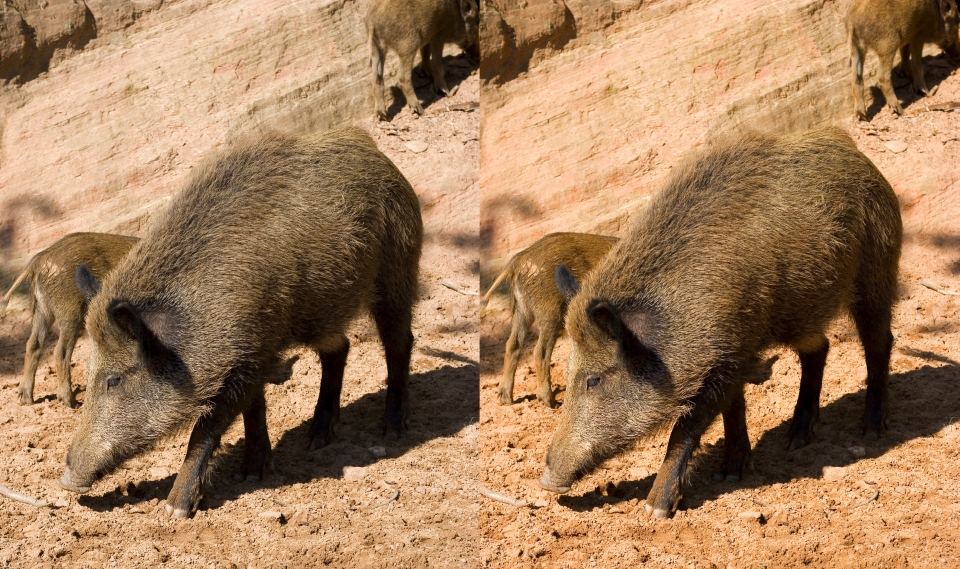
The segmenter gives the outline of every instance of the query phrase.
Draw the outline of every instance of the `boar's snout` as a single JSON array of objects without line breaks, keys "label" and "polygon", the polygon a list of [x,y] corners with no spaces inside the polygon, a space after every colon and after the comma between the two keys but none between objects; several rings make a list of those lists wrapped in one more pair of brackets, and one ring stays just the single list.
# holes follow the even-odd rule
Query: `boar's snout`
[{"label": "boar's snout", "polygon": [[79,482],[77,481],[73,472],[68,464],[65,468],[62,476],[59,481],[61,487],[69,491],[82,494],[87,492],[91,489],[92,480],[88,482]]},{"label": "boar's snout", "polygon": [[543,474],[539,481],[540,486],[545,489],[552,492],[562,494],[569,491],[573,480],[572,476],[565,479],[559,479],[551,467],[552,461],[553,450],[552,446],[548,452],[545,466]]},{"label": "boar's snout", "polygon": [[60,486],[69,491],[77,493],[85,493],[89,491],[93,483],[100,477],[99,473],[95,472],[85,475],[80,472],[82,469],[78,468],[74,449],[71,445],[71,449],[68,452],[65,467],[62,475],[59,481]]},{"label": "boar's snout", "polygon": [[567,493],[570,489],[570,484],[559,484],[555,482],[549,466],[546,466],[543,474],[539,481],[540,486],[544,489],[555,493],[562,494]]}]

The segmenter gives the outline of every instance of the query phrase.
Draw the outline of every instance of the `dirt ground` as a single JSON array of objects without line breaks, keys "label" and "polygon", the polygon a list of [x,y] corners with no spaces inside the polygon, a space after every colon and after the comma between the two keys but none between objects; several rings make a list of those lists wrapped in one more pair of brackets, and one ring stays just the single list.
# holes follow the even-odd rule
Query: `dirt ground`
[{"label": "dirt ground", "polygon": [[[534,507],[515,507],[488,500],[481,508],[482,564],[495,567],[674,566],[697,567],[932,567],[960,566],[960,373],[960,297],[939,293],[919,284],[922,280],[947,290],[960,291],[960,113],[927,111],[929,105],[960,100],[960,74],[939,63],[926,71],[940,84],[937,96],[912,102],[899,120],[883,109],[869,123],[845,124],[861,148],[894,184],[903,205],[905,241],[901,265],[901,292],[895,314],[889,431],[879,440],[862,438],[858,425],[865,399],[865,364],[852,322],[844,318],[833,325],[815,441],[801,450],[786,452],[787,432],[798,390],[800,365],[795,355],[785,350],[766,384],[746,386],[747,414],[755,470],[741,482],[713,481],[722,449],[722,424],[717,420],[702,440],[680,510],[671,521],[648,520],[642,506],[665,452],[666,432],[639,443],[635,449],[607,462],[559,498],[538,488],[543,461],[560,409],[549,410],[533,398],[536,382],[529,350],[518,371],[513,406],[498,406],[495,395],[509,323],[505,299],[496,296],[485,310],[481,326],[481,481],[493,490],[531,502]],[[562,338],[555,353],[552,378],[562,400],[568,344]]]},{"label": "dirt ground", "polygon": [[[39,369],[33,406],[18,406],[16,394],[29,318],[24,297],[16,297],[0,326],[0,483],[51,502],[57,507],[40,509],[0,499],[0,567],[120,567],[191,566],[275,567],[328,565],[346,567],[463,567],[477,564],[479,503],[470,483],[475,477],[478,406],[478,298],[443,286],[440,281],[474,294],[478,289],[478,198],[479,90],[477,73],[464,57],[448,58],[448,73],[460,87],[455,97],[432,100],[419,120],[405,108],[388,123],[364,122],[382,149],[408,177],[421,198],[427,237],[421,266],[421,300],[416,308],[410,401],[410,430],[399,440],[381,436],[386,368],[373,325],[365,317],[350,332],[352,346],[344,383],[338,440],[324,449],[306,452],[306,436],[319,388],[320,366],[316,356],[305,350],[286,384],[267,386],[268,422],[274,448],[275,473],[262,483],[239,480],[242,428],[238,421],[226,435],[200,510],[191,520],[170,520],[162,508],[184,454],[188,432],[181,433],[125,465],[96,484],[89,495],[76,497],[56,485],[79,410],[68,410],[51,397],[57,383],[49,357]],[[74,355],[74,380],[82,402],[88,344],[82,338]],[[419,79],[421,100],[434,98],[424,79]]]}]

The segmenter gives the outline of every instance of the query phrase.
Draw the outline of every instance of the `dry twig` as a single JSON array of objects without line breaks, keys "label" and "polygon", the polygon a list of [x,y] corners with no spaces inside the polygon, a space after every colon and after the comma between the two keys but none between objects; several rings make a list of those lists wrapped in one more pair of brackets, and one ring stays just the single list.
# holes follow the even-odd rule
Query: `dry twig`
[{"label": "dry twig", "polygon": [[36,507],[49,507],[49,503],[43,500],[36,499],[12,490],[4,485],[0,484],[0,494],[12,500]]},{"label": "dry twig", "polygon": [[960,292],[953,291],[936,285],[928,281],[920,281],[919,284],[934,291],[944,295],[951,296],[960,296]]}]

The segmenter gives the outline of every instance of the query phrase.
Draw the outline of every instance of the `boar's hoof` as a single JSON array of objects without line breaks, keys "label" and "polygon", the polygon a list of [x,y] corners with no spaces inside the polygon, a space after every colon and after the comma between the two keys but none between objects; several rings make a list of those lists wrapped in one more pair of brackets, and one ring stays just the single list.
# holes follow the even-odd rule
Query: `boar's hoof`
[{"label": "boar's hoof", "polygon": [[185,509],[179,508],[175,508],[168,503],[164,505],[165,512],[169,515],[174,518],[183,519],[190,518],[191,512]]},{"label": "boar's hoof", "polygon": [[406,428],[406,422],[403,416],[402,412],[388,412],[385,416],[384,436],[391,436],[397,439],[401,437]]},{"label": "boar's hoof", "polygon": [[557,404],[552,392],[538,394],[538,399],[548,408],[556,408]]},{"label": "boar's hoof", "polygon": [[331,428],[329,430],[312,433],[309,440],[307,450],[309,451],[318,450],[327,446],[333,442],[335,436]]},{"label": "boar's hoof", "polygon": [[499,404],[504,405],[509,405],[513,404],[512,394],[503,389],[498,389],[498,400]]},{"label": "boar's hoof", "polygon": [[813,442],[814,434],[813,424],[811,423],[803,427],[792,424],[788,435],[787,451],[803,448]]},{"label": "boar's hoof", "polygon": [[655,519],[667,519],[671,516],[671,512],[669,510],[662,508],[655,508],[649,504],[644,504],[644,509],[648,516]]},{"label": "boar's hoof", "polygon": [[875,439],[880,439],[883,433],[886,429],[886,422],[884,417],[868,413],[864,418],[862,426],[862,432],[864,436],[869,436]]},{"label": "boar's hoof", "polygon": [[18,389],[19,405],[32,405],[33,403],[32,393],[30,393],[22,389]]},{"label": "boar's hoof", "polygon": [[244,477],[246,481],[263,481],[273,470],[273,462],[269,452],[265,458],[255,462],[253,459],[247,460],[243,470]]}]

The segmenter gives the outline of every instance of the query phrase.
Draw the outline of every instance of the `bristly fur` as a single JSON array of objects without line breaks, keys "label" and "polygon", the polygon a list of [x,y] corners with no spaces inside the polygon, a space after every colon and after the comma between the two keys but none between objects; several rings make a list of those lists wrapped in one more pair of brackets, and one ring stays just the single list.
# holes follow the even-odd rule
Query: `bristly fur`
[{"label": "bristly fur", "polygon": [[[894,300],[902,230],[898,201],[889,183],[841,129],[827,128],[782,137],[754,134],[724,139],[680,165],[634,226],[583,281],[567,312],[566,329],[574,344],[562,418],[551,445],[552,471],[562,480],[571,472],[589,469],[605,457],[672,423],[691,410],[691,401],[709,391],[719,396],[757,371],[759,354],[773,345],[786,345],[802,350],[816,342],[835,315],[856,304],[886,323]],[[631,371],[609,337],[592,319],[589,311],[599,300],[608,304],[627,322],[633,317],[636,339],[656,357],[648,372]],[[591,372],[610,375],[599,389],[588,393],[581,384]]]},{"label": "bristly fur", "polygon": [[[275,134],[244,142],[197,168],[184,189],[147,231],[143,239],[107,279],[91,302],[87,327],[95,346],[89,373],[93,384],[71,452],[74,475],[80,478],[106,469],[157,440],[226,405],[241,412],[281,367],[280,354],[292,346],[305,345],[321,351],[342,334],[353,318],[365,308],[372,307],[382,333],[398,334],[407,342],[410,310],[415,300],[423,229],[418,200],[407,180],[361,128],[344,128],[318,136],[293,137]],[[153,368],[144,364],[152,351],[128,337],[111,317],[111,307],[120,302],[130,306],[142,319],[153,344],[169,355]],[[126,373],[118,393],[128,390],[131,400],[122,405],[103,385],[108,375]],[[390,328],[395,314],[397,330]]]}]

